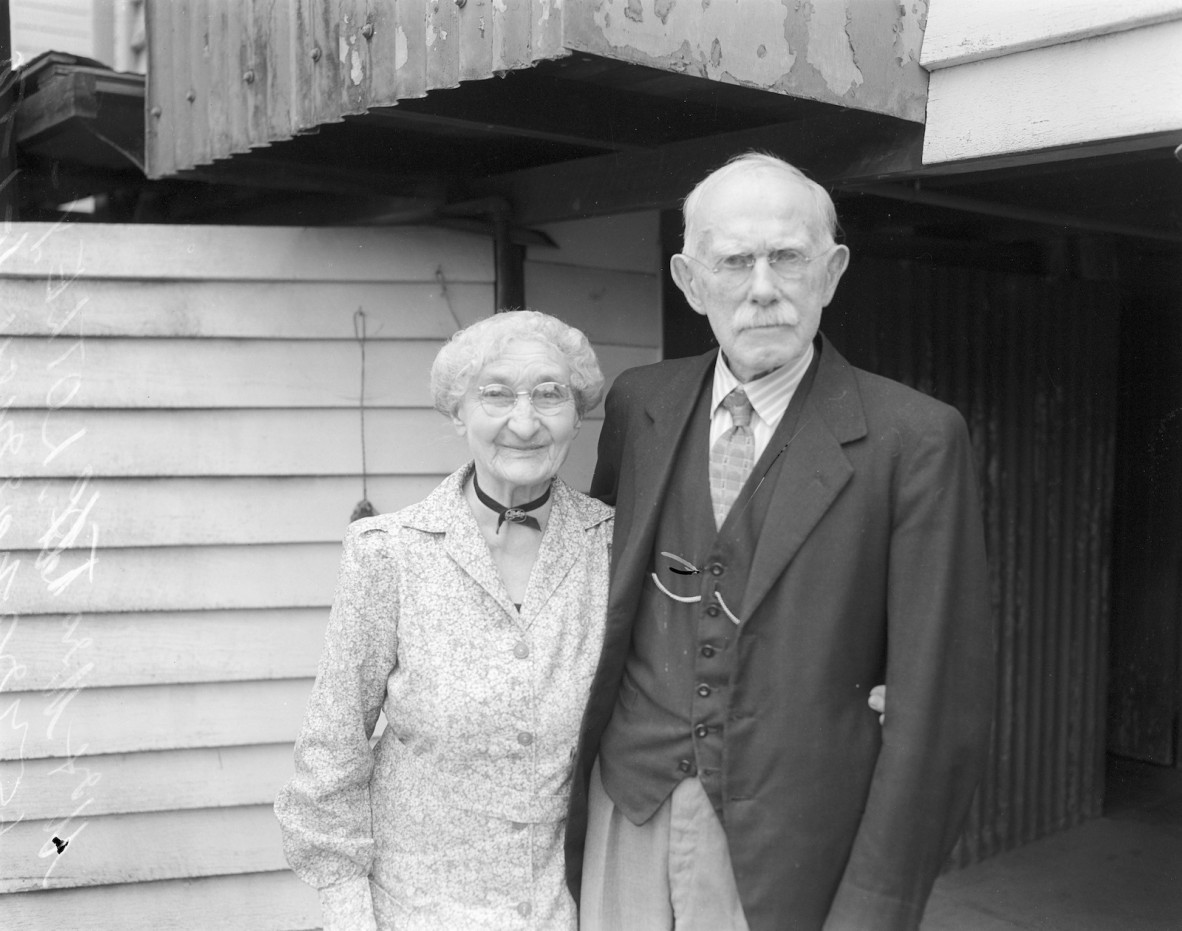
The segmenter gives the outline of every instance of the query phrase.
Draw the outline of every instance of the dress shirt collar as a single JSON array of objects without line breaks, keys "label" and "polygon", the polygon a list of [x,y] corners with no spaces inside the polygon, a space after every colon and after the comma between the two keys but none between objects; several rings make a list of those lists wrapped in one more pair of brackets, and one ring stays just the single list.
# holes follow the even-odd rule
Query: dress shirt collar
[{"label": "dress shirt collar", "polygon": [[724,398],[736,387],[743,387],[755,411],[764,422],[771,425],[778,424],[812,360],[815,351],[811,341],[806,352],[794,363],[783,366],[746,384],[741,383],[730,369],[723,353],[719,351],[714,372],[711,406],[711,416],[715,413]]}]

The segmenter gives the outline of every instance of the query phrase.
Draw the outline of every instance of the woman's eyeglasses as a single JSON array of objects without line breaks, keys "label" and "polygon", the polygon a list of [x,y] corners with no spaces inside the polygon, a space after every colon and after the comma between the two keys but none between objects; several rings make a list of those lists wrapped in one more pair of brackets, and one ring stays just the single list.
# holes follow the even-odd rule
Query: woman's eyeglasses
[{"label": "woman's eyeglasses", "polygon": [[573,401],[573,392],[569,385],[555,382],[544,382],[529,390],[517,391],[503,384],[491,384],[477,387],[477,396],[483,410],[491,416],[501,416],[511,413],[517,405],[518,397],[525,396],[538,414],[552,414],[557,412],[565,405]]}]

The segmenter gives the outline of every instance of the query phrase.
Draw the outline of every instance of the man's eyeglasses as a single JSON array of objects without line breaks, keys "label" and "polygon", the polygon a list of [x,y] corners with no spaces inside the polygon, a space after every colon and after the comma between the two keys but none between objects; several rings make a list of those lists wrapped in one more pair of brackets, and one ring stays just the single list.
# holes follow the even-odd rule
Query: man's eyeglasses
[{"label": "man's eyeglasses", "polygon": [[503,384],[491,384],[477,387],[477,396],[483,410],[491,416],[502,416],[510,413],[515,409],[519,396],[527,397],[534,410],[540,414],[552,414],[557,412],[565,405],[573,401],[573,392],[569,385],[556,382],[544,382],[528,390],[517,391]]},{"label": "man's eyeglasses", "polygon": [[723,283],[729,285],[738,285],[747,281],[760,257],[765,258],[772,273],[783,280],[792,280],[802,277],[812,263],[832,252],[837,247],[835,243],[828,248],[811,256],[797,249],[779,249],[762,253],[741,253],[722,256],[713,266],[682,252],[681,256],[701,266],[714,275]]}]

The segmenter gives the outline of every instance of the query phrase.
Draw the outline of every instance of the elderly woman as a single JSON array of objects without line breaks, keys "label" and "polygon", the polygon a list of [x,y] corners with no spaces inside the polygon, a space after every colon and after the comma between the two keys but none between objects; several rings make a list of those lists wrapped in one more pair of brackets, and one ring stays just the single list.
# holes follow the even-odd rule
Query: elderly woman
[{"label": "elderly woman", "polygon": [[[602,643],[608,579],[611,509],[568,488],[557,476],[586,412],[599,402],[604,378],[584,334],[543,313],[519,311],[495,315],[458,332],[439,352],[430,377],[436,406],[466,439],[472,460],[446,479],[425,500],[396,513],[356,521],[349,529],[320,667],[296,749],[296,774],[275,803],[288,860],[298,876],[319,889],[326,929],[574,929],[576,909],[564,885],[562,842],[569,776],[581,715]],[[383,710],[387,727],[371,749],[371,738]]]}]

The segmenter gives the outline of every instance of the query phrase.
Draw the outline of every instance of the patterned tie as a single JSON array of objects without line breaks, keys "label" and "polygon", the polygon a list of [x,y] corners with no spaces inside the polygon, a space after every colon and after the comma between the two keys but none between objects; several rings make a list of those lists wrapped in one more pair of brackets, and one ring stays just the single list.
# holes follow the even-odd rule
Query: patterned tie
[{"label": "patterned tie", "polygon": [[717,528],[721,527],[754,465],[754,437],[750,425],[752,407],[743,389],[739,387],[733,390],[723,399],[722,404],[731,414],[733,426],[722,434],[711,449],[709,471],[714,513]]}]

